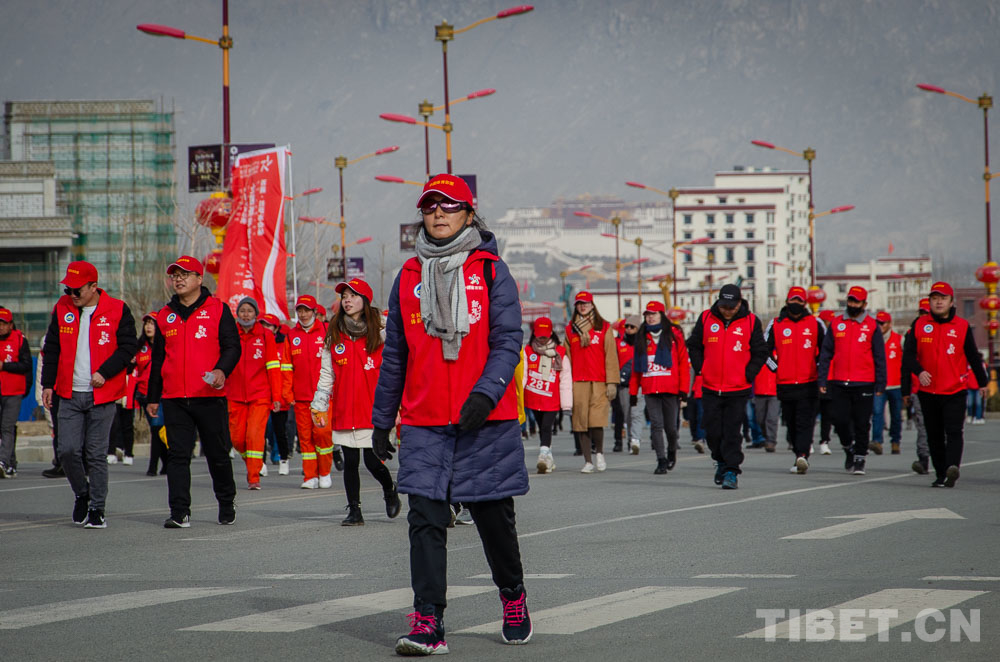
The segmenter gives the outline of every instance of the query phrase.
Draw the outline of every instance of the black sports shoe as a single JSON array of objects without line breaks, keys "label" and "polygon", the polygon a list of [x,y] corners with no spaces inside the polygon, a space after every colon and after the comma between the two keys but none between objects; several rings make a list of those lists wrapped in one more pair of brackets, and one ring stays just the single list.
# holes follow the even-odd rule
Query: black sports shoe
[{"label": "black sports shoe", "polygon": [[190,528],[190,515],[178,516],[171,515],[164,523],[164,528],[173,529]]},{"label": "black sports shoe", "polygon": [[335,468],[338,472],[342,472],[344,467],[344,463],[342,453],[338,450],[334,450],[332,456],[333,454],[333,463]]},{"label": "black sports shoe", "polygon": [[384,498],[386,505],[386,514],[391,519],[396,517],[399,515],[401,508],[401,502],[398,493],[397,486],[394,482],[391,490],[387,491],[384,490]]},{"label": "black sports shoe", "polygon": [[48,478],[59,478],[65,476],[65,472],[61,466],[54,466],[41,472],[41,476]]},{"label": "black sports shoe", "polygon": [[843,447],[845,454],[845,461],[844,466],[846,471],[852,472],[854,467],[854,456],[853,447]]},{"label": "black sports shoe", "polygon": [[937,478],[931,485],[931,487],[936,488],[944,488],[945,486],[945,479]]},{"label": "black sports shoe", "polygon": [[399,655],[427,655],[446,654],[450,651],[444,637],[444,631],[443,620],[436,614],[433,605],[422,605],[420,609],[407,615],[410,621],[411,630],[409,634],[398,638],[395,647],[395,652]]},{"label": "black sports shoe", "polygon": [[102,529],[107,527],[103,511],[98,509],[90,509],[87,518],[84,528],[93,529],[98,528]]},{"label": "black sports shoe", "polygon": [[613,452],[623,452],[623,445],[621,440],[617,440],[614,444],[613,448]]},{"label": "black sports shoe", "polygon": [[657,459],[657,464],[654,474],[659,475],[667,474],[668,470],[667,463],[668,461],[664,458],[662,459]]},{"label": "black sports shoe", "polygon": [[716,462],[716,470],[714,478],[714,483],[717,485],[722,485],[723,482],[724,466],[722,462]]},{"label": "black sports shoe", "polygon": [[855,475],[865,475],[866,460],[865,456],[856,456],[854,460],[852,472]]},{"label": "black sports shoe", "polygon": [[531,638],[533,630],[525,599],[525,592],[522,584],[512,589],[500,588],[500,597],[503,607],[503,619],[501,635],[505,643],[515,645],[527,643]]},{"label": "black sports shoe", "polygon": [[947,468],[946,473],[946,477],[943,485],[948,488],[953,488],[955,484],[960,476],[960,471],[958,466],[952,465]]},{"label": "black sports shoe", "polygon": [[219,506],[218,523],[221,525],[233,525],[236,520],[235,504],[231,503],[226,503],[224,504],[220,503]]},{"label": "black sports shoe", "polygon": [[929,459],[925,456],[918,458],[911,466],[912,470],[918,474],[925,475],[929,473]]},{"label": "black sports shoe", "polygon": [[668,451],[667,455],[666,466],[667,470],[673,470],[676,465],[676,452],[672,451]]},{"label": "black sports shoe", "polygon": [[87,519],[89,506],[89,494],[84,494],[76,497],[72,518],[73,523],[79,525],[84,525]]}]

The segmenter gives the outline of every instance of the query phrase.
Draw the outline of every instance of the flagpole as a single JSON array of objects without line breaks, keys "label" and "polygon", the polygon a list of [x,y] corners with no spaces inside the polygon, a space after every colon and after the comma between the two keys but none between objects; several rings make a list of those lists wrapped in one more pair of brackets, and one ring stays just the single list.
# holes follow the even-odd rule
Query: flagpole
[{"label": "flagpole", "polygon": [[292,258],[293,286],[293,301],[297,301],[298,297],[297,278],[297,264],[296,260],[297,252],[295,222],[296,217],[294,210],[294,195],[292,159],[292,153],[289,146],[286,163],[287,167],[288,191],[292,194],[287,196],[289,199],[289,207],[291,222],[286,221],[290,227],[291,231]]}]

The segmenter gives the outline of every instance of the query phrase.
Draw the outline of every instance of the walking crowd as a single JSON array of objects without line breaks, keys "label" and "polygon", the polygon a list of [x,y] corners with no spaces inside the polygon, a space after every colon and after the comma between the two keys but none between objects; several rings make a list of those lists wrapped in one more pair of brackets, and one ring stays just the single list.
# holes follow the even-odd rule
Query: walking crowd
[{"label": "walking crowd", "polygon": [[[143,314],[139,333],[130,307],[98,286],[98,270],[85,261],[70,263],[41,349],[39,379],[42,405],[52,413],[57,465],[45,475],[65,475],[75,497],[71,521],[91,530],[107,527],[108,464],[132,461],[132,422],[140,409],[151,431],[149,475],[166,474],[169,530],[191,527],[191,464],[197,441],[210,471],[220,525],[235,524],[237,487],[231,457],[243,458],[247,490],[262,490],[272,457],[280,476],[288,476],[294,447],[301,455],[302,489],[330,489],[333,469],[341,470],[347,499],[344,526],[364,526],[360,492],[362,463],[381,489],[387,518],[398,517],[406,493],[414,608],[409,633],[397,639],[396,652],[405,656],[446,653],[447,530],[463,512],[475,523],[501,601],[503,641],[520,645],[531,637],[513,498],[529,491],[523,437],[538,429],[537,473],[554,473],[553,436],[568,421],[584,475],[608,470],[604,432],[612,421],[614,452],[641,453],[646,422],[659,476],[676,471],[683,418],[689,426],[694,451],[712,455],[715,485],[737,490],[747,447],[775,453],[783,421],[793,474],[806,475],[815,446],[814,431],[820,419],[819,453],[830,455],[830,428],[838,435],[847,472],[864,476],[870,454],[882,455],[887,406],[890,453],[900,454],[903,411],[910,412],[918,431],[913,471],[935,474],[933,487],[954,487],[960,476],[966,410],[986,396],[987,374],[967,321],[956,315],[951,285],[935,282],[918,314],[901,336],[887,312],[869,313],[865,288],[851,287],[845,311],[811,315],[803,287],[791,287],[779,315],[765,324],[733,283],[722,286],[712,307],[699,314],[686,338],[660,301],[649,301],[642,314],[613,323],[603,317],[587,290],[576,294],[568,324],[558,331],[549,317],[534,319],[525,343],[517,287],[491,233],[475,210],[471,190],[459,176],[437,175],[420,192],[416,253],[397,274],[383,312],[367,282],[357,278],[336,285],[340,300],[329,323],[314,296],[298,296],[291,328],[247,296],[232,310],[206,287],[202,262],[182,255],[165,269],[172,296],[161,309]],[[14,428],[31,370],[30,348],[8,309],[0,309],[0,479],[16,476]],[[396,480],[384,463],[399,453]],[[968,414],[981,421],[982,406]]]}]

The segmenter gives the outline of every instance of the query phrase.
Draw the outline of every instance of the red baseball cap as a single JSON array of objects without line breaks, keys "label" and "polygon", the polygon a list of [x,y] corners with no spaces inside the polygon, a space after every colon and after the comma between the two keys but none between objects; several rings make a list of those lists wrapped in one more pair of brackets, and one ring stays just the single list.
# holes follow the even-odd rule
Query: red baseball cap
[{"label": "red baseball cap", "polygon": [[13,318],[12,311],[8,309],[4,308],[0,308],[0,321],[4,321],[9,323],[13,322]]},{"label": "red baseball cap", "polygon": [[176,269],[195,273],[199,275],[204,275],[204,268],[202,263],[197,259],[191,256],[186,255],[182,255],[169,265],[166,272],[169,275]]},{"label": "red baseball cap", "polygon": [[879,323],[884,323],[892,321],[891,315],[886,311],[879,311],[876,316],[876,321]]},{"label": "red baseball cap", "polygon": [[929,298],[924,298],[920,300],[918,306],[918,310],[925,313],[930,311],[929,302]]},{"label": "red baseball cap", "polygon": [[537,337],[547,337],[551,336],[552,328],[552,322],[550,318],[546,317],[539,317],[533,322],[532,327],[533,334]]},{"label": "red baseball cap", "polygon": [[268,313],[261,316],[259,321],[276,327],[280,327],[280,321],[276,315]]},{"label": "red baseball cap", "polygon": [[461,178],[457,176],[449,174],[439,174],[432,177],[424,186],[421,194],[416,206],[420,208],[425,197],[430,193],[437,192],[454,201],[467,203],[470,207],[474,207],[474,200],[471,190],[466,182]]},{"label": "red baseball cap", "polygon": [[142,318],[143,322],[148,319],[153,321],[156,322],[157,320],[157,312],[153,311],[145,314]]},{"label": "red baseball cap", "polygon": [[666,311],[664,303],[660,301],[653,300],[648,302],[645,307],[645,312],[656,312],[665,313]]},{"label": "red baseball cap", "polygon": [[574,303],[585,302],[593,303],[593,295],[588,291],[580,291],[575,295]]},{"label": "red baseball cap", "polygon": [[852,286],[848,292],[848,298],[851,299],[852,298],[858,301],[867,301],[867,296],[868,294],[866,289],[862,287],[858,286]]},{"label": "red baseball cap", "polygon": [[834,310],[820,310],[819,313],[819,317],[823,322],[827,323],[834,318],[835,314]]},{"label": "red baseball cap", "polygon": [[315,309],[317,315],[321,316],[325,316],[327,312],[325,307],[319,304],[318,303]]},{"label": "red baseball cap", "polygon": [[954,292],[952,286],[946,282],[942,281],[938,281],[931,286],[930,293],[931,295],[936,294],[947,296],[954,296]]},{"label": "red baseball cap", "polygon": [[335,287],[335,291],[340,294],[346,289],[350,289],[357,294],[365,297],[370,305],[373,300],[373,291],[369,284],[366,281],[356,278],[349,281],[340,283]]},{"label": "red baseball cap", "polygon": [[85,261],[73,261],[67,267],[66,274],[61,283],[71,288],[79,288],[89,283],[98,281],[98,273],[96,267],[90,263]]},{"label": "red baseball cap", "polygon": [[807,300],[806,291],[803,287],[798,286],[794,286],[789,289],[786,298],[786,302],[796,298],[800,299],[804,304]]},{"label": "red baseball cap", "polygon": [[305,294],[299,296],[295,304],[295,308],[302,307],[315,311],[319,308],[318,304],[312,295]]}]

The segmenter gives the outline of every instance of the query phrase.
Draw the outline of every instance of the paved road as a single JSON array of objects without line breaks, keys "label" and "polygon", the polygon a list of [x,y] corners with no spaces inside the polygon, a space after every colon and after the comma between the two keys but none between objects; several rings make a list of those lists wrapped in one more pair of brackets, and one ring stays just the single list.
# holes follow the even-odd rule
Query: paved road
[{"label": "paved road", "polygon": [[[983,426],[968,426],[965,462],[957,489],[930,489],[931,478],[911,473],[913,431],[904,432],[904,455],[871,457],[866,477],[845,474],[841,455],[816,457],[807,476],[790,475],[791,454],[748,451],[739,491],[723,491],[713,485],[710,460],[691,451],[686,430],[678,466],[668,476],[653,476],[655,462],[647,443],[639,456],[608,454],[608,472],[582,476],[568,435],[556,436],[554,475],[534,475],[535,440],[526,441],[532,492],[516,501],[535,635],[527,647],[506,647],[498,642],[500,607],[473,527],[458,527],[450,533],[450,602],[445,619],[453,657],[478,660],[855,660],[1000,660],[1000,512],[997,507],[1000,466],[1000,420]],[[405,517],[387,520],[375,482],[363,476],[364,528],[342,528],[343,489],[303,491],[296,476],[266,478],[261,492],[240,491],[236,527],[218,527],[206,467],[195,464],[193,528],[164,530],[166,487],[163,478],[145,478],[144,467],[112,465],[107,530],[84,530],[70,524],[72,497],[66,481],[40,478],[44,465],[22,463],[20,477],[0,482],[0,657],[4,660],[163,660],[391,659],[394,639],[405,631],[410,600]],[[916,616],[925,609],[939,610],[943,623]]]}]

